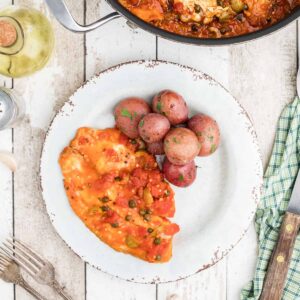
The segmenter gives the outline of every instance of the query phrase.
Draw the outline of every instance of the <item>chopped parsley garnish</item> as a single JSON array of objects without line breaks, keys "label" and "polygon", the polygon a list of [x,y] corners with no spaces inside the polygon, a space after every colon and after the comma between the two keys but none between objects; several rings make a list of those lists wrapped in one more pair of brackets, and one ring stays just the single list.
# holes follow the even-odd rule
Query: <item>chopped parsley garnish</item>
[{"label": "chopped parsley garnish", "polygon": [[214,144],[211,145],[210,153],[213,153],[216,149],[216,145]]},{"label": "chopped parsley garnish", "polygon": [[178,180],[182,182],[183,180],[184,182],[184,177],[181,173],[178,178]]},{"label": "chopped parsley garnish", "polygon": [[174,143],[179,144],[181,143],[175,138],[177,137],[173,137],[173,139],[172,139]]},{"label": "chopped parsley garnish", "polygon": [[121,112],[121,116],[130,118],[131,121],[133,119],[132,115],[126,108],[122,108]]},{"label": "chopped parsley garnish", "polygon": [[157,102],[157,103],[156,107],[157,111],[161,112],[162,106],[161,102]]},{"label": "chopped parsley garnish", "polygon": [[139,124],[139,127],[143,127],[144,125],[144,120],[142,119]]}]

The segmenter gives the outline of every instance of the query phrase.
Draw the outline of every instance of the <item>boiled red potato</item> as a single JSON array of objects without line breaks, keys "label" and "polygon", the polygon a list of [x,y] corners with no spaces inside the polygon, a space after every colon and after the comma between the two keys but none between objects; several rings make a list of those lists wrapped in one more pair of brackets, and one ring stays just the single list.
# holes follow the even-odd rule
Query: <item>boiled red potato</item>
[{"label": "boiled red potato", "polygon": [[186,122],[188,118],[188,108],[186,103],[182,96],[175,92],[170,90],[164,90],[159,93],[153,98],[152,105],[152,109],[157,113],[165,115],[168,119],[172,125],[175,125]]},{"label": "boiled red potato", "polygon": [[149,143],[147,145],[147,151],[152,154],[155,155],[163,155],[164,153],[164,145],[162,140],[161,140],[157,142]]},{"label": "boiled red potato", "polygon": [[198,154],[200,150],[200,145],[198,141],[197,137],[194,132],[189,129],[185,128],[174,128],[169,131],[164,140],[164,147],[165,153],[167,157],[170,162],[176,165],[184,165],[192,161]]},{"label": "boiled red potato", "polygon": [[170,123],[166,117],[160,114],[155,113],[151,113],[146,115],[140,120],[138,127],[138,131],[141,138],[148,143],[158,142],[158,141],[162,140],[170,128]]},{"label": "boiled red potato", "polygon": [[121,130],[124,134],[133,139],[139,137],[138,128],[138,124],[142,117],[147,114],[151,112],[151,108],[143,98],[132,97],[123,100],[119,102],[117,106],[115,107],[114,114],[117,128]]},{"label": "boiled red potato", "polygon": [[196,166],[194,161],[192,161],[187,164],[180,166],[172,164],[166,157],[165,159],[162,166],[163,175],[164,174],[166,179],[171,183],[179,187],[186,187],[192,184],[194,181],[196,177]]},{"label": "boiled red potato", "polygon": [[217,123],[214,119],[207,115],[200,113],[198,113],[191,118],[188,122],[188,127],[196,134],[200,144],[201,148],[198,155],[201,156],[207,156],[215,152],[219,145],[220,141],[220,131]]}]

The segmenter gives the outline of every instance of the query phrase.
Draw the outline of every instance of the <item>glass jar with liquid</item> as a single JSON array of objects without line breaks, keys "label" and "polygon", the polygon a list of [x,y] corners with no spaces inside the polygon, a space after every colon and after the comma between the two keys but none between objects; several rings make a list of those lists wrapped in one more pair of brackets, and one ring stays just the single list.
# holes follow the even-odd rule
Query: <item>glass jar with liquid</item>
[{"label": "glass jar with liquid", "polygon": [[29,75],[45,66],[51,55],[54,44],[54,36],[52,28],[47,18],[38,11],[34,9],[15,6],[10,6],[0,10],[0,74],[14,78]]},{"label": "glass jar with liquid", "polygon": [[20,97],[12,90],[4,88],[0,88],[0,130],[13,127],[17,125],[22,119],[24,115],[25,111],[25,107],[24,103]]}]

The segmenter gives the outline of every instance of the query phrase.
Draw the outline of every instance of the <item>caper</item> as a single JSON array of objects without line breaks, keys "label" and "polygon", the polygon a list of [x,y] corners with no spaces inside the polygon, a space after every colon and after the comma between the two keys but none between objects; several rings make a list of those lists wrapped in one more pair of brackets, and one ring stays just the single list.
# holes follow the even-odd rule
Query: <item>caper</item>
[{"label": "caper", "polygon": [[126,215],[125,218],[126,221],[131,221],[132,220],[132,216],[130,215]]},{"label": "caper", "polygon": [[107,206],[101,206],[102,211],[105,212],[109,210],[109,207]]},{"label": "caper", "polygon": [[135,208],[137,205],[135,200],[129,200],[128,204],[130,208]]},{"label": "caper", "polygon": [[169,190],[165,190],[164,193],[167,197],[168,196],[170,195],[170,191]]},{"label": "caper", "polygon": [[130,140],[130,143],[134,145],[138,143],[137,142],[135,139],[131,139],[133,140]]},{"label": "caper", "polygon": [[118,176],[114,178],[114,180],[119,182],[120,181],[123,179],[119,176]]},{"label": "caper", "polygon": [[201,11],[201,6],[197,4],[195,4],[194,7],[194,9],[196,13],[200,13]]},{"label": "caper", "polygon": [[156,255],[155,260],[160,261],[161,259],[161,255]]},{"label": "caper", "polygon": [[227,31],[228,30],[224,27],[221,27],[220,30],[221,34],[225,34]]},{"label": "caper", "polygon": [[152,228],[148,228],[147,231],[149,233],[151,233],[155,230]]},{"label": "caper", "polygon": [[151,215],[150,214],[146,214],[145,213],[144,218],[146,221],[150,221],[151,219]]},{"label": "caper", "polygon": [[110,225],[114,228],[120,227],[118,226],[120,225],[116,222],[114,223],[113,223]]},{"label": "caper", "polygon": [[157,245],[161,244],[161,238],[160,237],[156,237],[154,240],[154,244]]},{"label": "caper", "polygon": [[140,215],[144,216],[146,214],[146,210],[145,209],[141,209],[139,212]]},{"label": "caper", "polygon": [[152,211],[148,208],[144,211],[146,211],[146,214],[152,214]]},{"label": "caper", "polygon": [[193,24],[191,25],[191,29],[193,32],[197,32],[198,30],[198,29],[197,25]]},{"label": "caper", "polygon": [[97,198],[104,203],[105,203],[109,202],[109,198],[106,196],[105,196],[101,198]]}]

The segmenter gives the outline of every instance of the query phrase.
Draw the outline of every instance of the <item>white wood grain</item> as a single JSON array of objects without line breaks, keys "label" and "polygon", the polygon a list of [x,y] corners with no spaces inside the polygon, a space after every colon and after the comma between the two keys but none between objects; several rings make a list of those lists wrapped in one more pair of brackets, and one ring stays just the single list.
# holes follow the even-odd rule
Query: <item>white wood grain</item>
[{"label": "white wood grain", "polygon": [[[13,175],[11,171],[2,165],[0,163],[0,197],[1,201],[0,218],[0,241],[7,237],[13,235]],[[7,129],[0,132],[0,151],[13,152],[12,133],[12,129]],[[14,286],[10,284],[0,281],[0,294],[2,298],[8,300],[13,299],[14,295]],[[8,88],[12,88],[12,80],[4,77],[0,75],[0,87],[3,86]],[[10,0],[2,0],[0,4],[0,8],[10,4],[13,2]]]},{"label": "white wood grain", "polygon": [[[6,167],[0,163],[0,197],[1,201],[0,218],[0,241],[3,241],[7,236],[11,236],[13,232],[13,212],[12,179],[12,172]],[[12,129],[7,129],[3,131],[0,131],[0,151],[12,152]],[[0,294],[3,299],[13,299],[14,292],[13,285],[0,281]],[[1,77],[0,82],[0,86],[4,86],[4,81]],[[9,80],[6,82],[9,83]],[[5,85],[8,86],[8,84]]]},{"label": "white wood grain", "polygon": [[[54,113],[74,90],[83,83],[84,58],[83,36],[74,34],[64,29],[51,16],[51,21],[54,27],[56,38],[55,50],[51,60],[43,70],[29,77],[15,80],[15,87],[23,96],[27,105],[27,114],[25,119],[19,127],[15,129],[15,152],[20,165],[15,177],[15,228],[16,236],[29,244],[53,263],[56,268],[59,281],[64,284],[74,299],[84,299],[85,291],[84,264],[65,244],[52,227],[41,196],[39,182],[39,157],[46,130]],[[43,0],[21,0],[14,3],[37,8],[50,17]],[[83,21],[83,1],[68,1],[77,19]],[[53,291],[46,287],[37,284],[30,281],[37,288],[50,300],[59,298]],[[22,290],[17,288],[17,299],[24,300],[33,299]]]},{"label": "white wood grain", "polygon": [[[156,43],[156,37],[140,29],[131,29],[126,23],[125,18],[119,18],[103,26],[96,30],[91,32],[86,35],[86,71],[87,79],[101,71],[109,67],[123,62],[144,59],[155,59]],[[90,23],[106,15],[112,11],[109,5],[103,0],[97,0],[93,1],[87,1],[86,22]]]},{"label": "white wood grain", "polygon": [[186,279],[171,283],[163,284],[158,285],[158,300],[226,300],[226,259],[224,259],[218,263],[210,268]]},{"label": "white wood grain", "polygon": [[[276,128],[278,119],[283,108],[287,103],[291,102],[296,94],[295,82],[296,78],[296,52],[297,48],[296,41],[296,22],[286,28],[274,34],[259,40],[242,45],[234,46],[230,47],[230,72],[229,89],[233,95],[237,98],[246,110],[253,123],[256,130],[261,150],[263,163],[266,168],[273,145]],[[228,258],[227,287],[227,294],[228,299],[238,299],[240,291],[248,282],[253,277],[256,261],[257,251],[256,235],[252,225],[244,238],[230,254]]]},{"label": "white wood grain", "polygon": [[[91,32],[86,35],[86,78],[88,79],[108,67],[127,61],[142,59],[155,59],[156,43],[155,36],[148,34],[141,30],[133,30],[129,28],[124,19],[119,19],[107,24],[95,31]],[[87,265],[87,300],[103,299],[116,300],[129,300],[133,299],[140,300],[154,300],[156,296],[156,286],[131,283],[112,277]],[[88,1],[87,4],[86,22],[90,23],[112,11],[110,7],[103,1]]]}]

